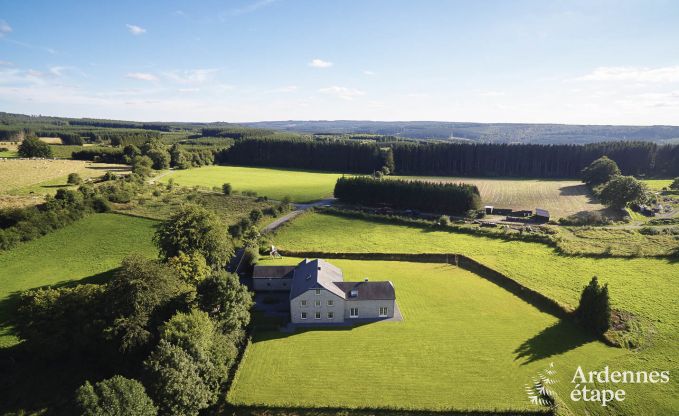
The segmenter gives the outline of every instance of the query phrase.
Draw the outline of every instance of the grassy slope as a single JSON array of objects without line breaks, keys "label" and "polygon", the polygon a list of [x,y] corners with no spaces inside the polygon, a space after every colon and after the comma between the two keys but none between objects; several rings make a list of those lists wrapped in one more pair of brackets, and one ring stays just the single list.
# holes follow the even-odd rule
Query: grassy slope
[{"label": "grassy slope", "polygon": [[[674,375],[679,371],[679,305],[676,300],[679,295],[679,263],[667,260],[649,259],[601,259],[560,256],[552,249],[541,244],[499,240],[402,226],[385,225],[364,221],[345,219],[327,215],[306,214],[282,229],[276,237],[276,243],[281,249],[360,252],[454,252],[466,254],[565,304],[576,305],[582,288],[594,274],[609,284],[613,305],[640,315],[653,323],[656,332],[649,346],[639,352],[625,355],[619,359],[606,361],[615,369],[671,370]],[[621,405],[627,414],[666,414],[679,407],[679,383],[675,378],[670,384],[649,386],[627,385],[628,399]]]},{"label": "grassy slope", "polygon": [[672,179],[654,179],[652,180],[643,180],[643,182],[647,185],[649,189],[657,190],[661,190],[662,188],[667,187],[672,183]]},{"label": "grassy slope", "polygon": [[294,202],[307,202],[332,196],[335,183],[340,174],[277,169],[225,166],[209,166],[193,169],[174,171],[162,178],[162,182],[167,182],[172,177],[177,184],[184,186],[220,187],[225,183],[231,183],[234,189],[238,191],[255,191],[258,195],[265,196],[275,199],[281,199],[286,196],[290,196]]},{"label": "grassy slope", "polygon": [[230,401],[241,404],[271,404],[281,406],[343,406],[356,407],[373,406],[424,409],[522,409],[530,407],[522,386],[552,360],[551,354],[561,354],[555,363],[557,369],[563,371],[575,361],[592,366],[600,365],[604,359],[626,353],[592,341],[572,324],[560,323],[553,316],[543,313],[495,285],[469,272],[448,265],[396,262],[331,260],[343,269],[346,280],[373,279],[389,279],[394,283],[397,293],[397,302],[405,318],[404,322],[391,322],[366,325],[349,330],[316,330],[290,335],[273,332],[256,333],[253,343],[247,352],[229,396]]},{"label": "grassy slope", "polygon": [[78,280],[107,271],[118,266],[123,257],[129,254],[138,253],[154,257],[157,252],[150,241],[155,221],[113,214],[95,214],[36,240],[22,244],[9,251],[0,253],[0,347],[10,346],[18,341],[12,334],[11,328],[7,322],[11,308],[8,296],[26,289]]}]

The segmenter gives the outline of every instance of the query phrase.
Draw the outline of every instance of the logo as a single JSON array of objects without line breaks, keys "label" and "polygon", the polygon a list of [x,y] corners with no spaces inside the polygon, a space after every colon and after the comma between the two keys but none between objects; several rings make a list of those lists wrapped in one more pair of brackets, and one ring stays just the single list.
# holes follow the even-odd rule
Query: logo
[{"label": "logo", "polygon": [[670,382],[670,371],[611,371],[607,365],[602,370],[585,372],[580,365],[578,366],[572,379],[571,383],[575,385],[570,395],[570,399],[575,402],[583,401],[600,403],[601,407],[606,407],[611,401],[623,402],[626,397],[626,391],[622,388],[598,388],[601,384],[605,386],[623,384],[655,384],[660,383],[665,384]]},{"label": "logo", "polygon": [[552,386],[559,382],[556,378],[557,372],[554,368],[554,364],[552,361],[548,367],[537,373],[537,374],[532,380],[532,384],[525,384],[525,391],[531,404],[549,407],[555,407],[557,395]]}]

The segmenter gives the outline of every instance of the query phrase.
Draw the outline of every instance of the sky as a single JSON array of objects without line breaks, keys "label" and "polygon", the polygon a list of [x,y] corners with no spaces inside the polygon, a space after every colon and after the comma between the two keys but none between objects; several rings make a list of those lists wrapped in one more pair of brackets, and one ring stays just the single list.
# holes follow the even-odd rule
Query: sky
[{"label": "sky", "polygon": [[674,0],[614,1],[540,1],[348,0],[118,1],[113,2],[0,0],[0,111],[30,114],[154,121],[368,120],[406,120],[649,125],[660,124],[679,125],[679,2]]}]

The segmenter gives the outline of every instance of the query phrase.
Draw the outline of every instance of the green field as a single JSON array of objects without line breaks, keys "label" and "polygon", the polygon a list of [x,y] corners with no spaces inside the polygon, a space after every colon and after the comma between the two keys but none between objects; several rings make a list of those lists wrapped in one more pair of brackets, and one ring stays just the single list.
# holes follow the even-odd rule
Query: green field
[{"label": "green field", "polygon": [[10,295],[27,289],[79,280],[97,275],[117,267],[127,254],[138,253],[155,257],[156,251],[151,242],[151,237],[155,226],[155,221],[114,214],[93,214],[69,226],[32,241],[23,243],[7,252],[0,251],[0,347],[10,346],[18,342],[8,322],[11,312]]},{"label": "green field", "polygon": [[358,280],[363,278],[391,280],[396,288],[397,300],[405,321],[367,324],[353,329],[311,330],[293,334],[274,332],[256,332],[242,362],[228,397],[230,402],[249,405],[264,404],[279,406],[385,407],[419,409],[533,409],[524,392],[524,384],[553,361],[558,372],[571,373],[576,362],[589,367],[598,366],[609,359],[630,353],[592,341],[573,325],[541,312],[503,289],[472,273],[449,265],[401,262],[329,260],[344,270],[346,280]]},{"label": "green field", "polygon": [[662,188],[667,187],[672,183],[672,179],[655,179],[653,180],[643,180],[643,182],[647,185],[649,189],[657,190],[661,190]]},{"label": "green field", "polygon": [[[676,300],[679,296],[679,263],[675,260],[643,258],[629,259],[562,256],[546,245],[516,241],[508,241],[413,227],[388,225],[321,214],[305,214],[283,228],[275,237],[275,242],[281,249],[341,252],[444,252],[465,254],[566,305],[575,306],[583,287],[594,274],[609,285],[613,306],[639,315],[647,332],[652,334],[644,347],[639,351],[606,361],[613,369],[669,370],[675,375],[679,370],[679,304]],[[620,405],[625,414],[669,414],[679,406],[679,382],[674,378],[669,384],[648,386],[627,384],[628,399]],[[589,408],[589,412],[596,412],[597,408]]]},{"label": "green field", "polygon": [[280,200],[287,195],[295,202],[308,202],[332,196],[335,183],[340,174],[277,169],[227,166],[208,166],[194,169],[173,171],[162,177],[161,181],[166,182],[171,178],[179,185],[192,187],[197,186],[211,188],[215,186],[220,187],[225,183],[231,183],[235,191],[255,191],[258,195]]}]

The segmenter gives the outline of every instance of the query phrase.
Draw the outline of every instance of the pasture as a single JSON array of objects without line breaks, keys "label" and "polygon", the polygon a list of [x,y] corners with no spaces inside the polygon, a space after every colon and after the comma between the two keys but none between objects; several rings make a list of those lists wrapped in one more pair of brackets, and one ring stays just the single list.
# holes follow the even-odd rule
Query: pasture
[{"label": "pasture", "polygon": [[597,202],[583,183],[576,180],[515,179],[481,178],[442,177],[392,176],[395,178],[441,182],[465,183],[477,185],[484,205],[491,205],[498,208],[510,208],[516,210],[542,208],[548,210],[553,218],[565,217],[583,211],[595,211],[604,210],[606,207]]},{"label": "pasture", "polygon": [[156,250],[151,241],[156,221],[114,214],[93,214],[66,227],[29,242],[23,243],[9,251],[0,251],[0,348],[11,346],[19,341],[13,334],[9,321],[12,310],[11,295],[24,290],[49,285],[56,285],[91,278],[93,279],[119,266],[121,259],[130,254],[137,253],[152,257],[156,257]]},{"label": "pasture", "polygon": [[67,186],[66,182],[68,174],[77,173],[84,179],[101,176],[108,171],[122,172],[128,170],[125,165],[97,164],[85,161],[38,159],[25,160],[15,159],[8,159],[0,161],[0,192],[14,195],[45,194],[52,194],[60,187]]},{"label": "pasture", "polygon": [[[679,282],[675,277],[679,275],[679,264],[676,260],[645,258],[603,258],[559,255],[554,249],[542,244],[496,239],[416,227],[391,225],[309,212],[281,229],[274,237],[274,242],[281,249],[338,252],[397,252],[416,253],[429,252],[465,254],[511,277],[524,285],[568,306],[576,306],[582,289],[594,274],[604,283],[608,283],[613,307],[631,312],[637,316],[647,341],[640,350],[605,361],[611,368],[622,369],[669,370],[675,375],[679,370],[677,359],[679,341]],[[679,407],[679,381],[675,378],[670,383],[661,385],[626,385],[627,399],[618,405],[624,414],[668,414]],[[597,414],[601,412],[601,408],[589,407],[590,413]],[[555,360],[561,354],[553,354]]]},{"label": "pasture", "polygon": [[230,183],[236,192],[253,191],[260,195],[279,200],[289,195],[293,202],[308,202],[332,196],[336,180],[342,174],[266,168],[223,166],[209,166],[198,168],[172,171],[159,179],[165,183],[172,178],[177,185],[192,187],[196,186],[209,188],[220,187],[225,183]]},{"label": "pasture", "polygon": [[666,187],[669,187],[673,180],[671,179],[649,179],[641,181],[650,189],[653,190],[661,190]]},{"label": "pasture", "polygon": [[[342,268],[347,280],[359,280],[367,277],[373,280],[391,279],[396,289],[397,302],[405,321],[373,323],[349,329],[308,330],[292,334],[257,330],[240,366],[228,398],[233,404],[317,407],[378,407],[437,410],[452,409],[510,410],[537,409],[529,403],[522,386],[554,360],[557,369],[565,375],[573,371],[575,363],[595,367],[612,358],[629,353],[591,340],[572,324],[543,313],[503,289],[472,273],[449,265],[386,261],[355,261],[330,259],[332,263]],[[296,259],[284,259],[289,265]]]}]

